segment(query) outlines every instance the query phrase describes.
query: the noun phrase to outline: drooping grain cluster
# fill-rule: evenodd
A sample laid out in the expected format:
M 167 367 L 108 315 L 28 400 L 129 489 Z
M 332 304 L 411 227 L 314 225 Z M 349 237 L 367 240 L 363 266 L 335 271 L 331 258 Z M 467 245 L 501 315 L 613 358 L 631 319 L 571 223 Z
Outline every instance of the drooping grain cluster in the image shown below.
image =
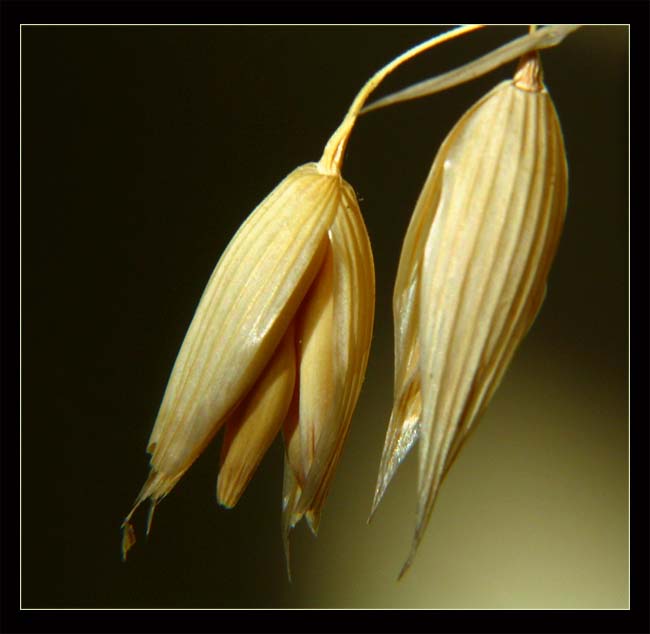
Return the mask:
M 148 530 L 156 504 L 166 496 L 220 430 L 224 430 L 216 499 L 228 509 L 237 503 L 271 443 L 281 433 L 286 448 L 282 497 L 282 536 L 289 564 L 289 532 L 303 516 L 316 535 L 322 509 L 345 441 L 366 370 L 374 318 L 375 282 L 371 246 L 353 188 L 340 175 L 347 140 L 370 92 L 398 65 L 432 46 L 480 27 L 470 24 L 426 41 L 394 59 L 365 84 L 327 145 L 320 161 L 298 167 L 275 188 L 241 226 L 219 261 L 202 296 L 176 360 L 146 450 L 151 455 L 149 475 L 123 525 L 123 558 L 135 542 L 131 516 L 143 501 L 151 501 Z M 542 81 L 537 49 L 558 44 L 575 24 L 533 32 L 456 71 L 382 99 L 365 111 L 445 89 L 523 54 L 515 79 L 498 85 L 466 113 L 443 142 L 420 195 L 403 244 L 394 293 L 395 349 L 394 403 L 384 447 L 373 505 L 373 513 L 400 463 L 419 439 L 418 518 L 408 568 L 427 524 L 441 482 L 490 399 L 543 301 L 547 277 L 558 243 L 566 209 L 567 171 L 562 136 L 555 109 Z
M 125 523 L 124 557 L 134 540 L 129 518 L 140 503 L 150 498 L 153 508 L 173 487 L 222 427 L 226 427 L 217 490 L 218 501 L 226 507 L 234 507 L 276 434 L 283 428 L 290 478 L 285 478 L 284 511 L 290 528 L 305 514 L 313 531 L 317 529 L 320 512 L 346 434 L 366 368 L 374 314 L 374 271 L 369 241 L 354 192 L 338 173 L 330 174 L 314 163 L 297 168 L 263 201 L 240 228 L 215 268 L 201 299 L 175 363 L 146 451 L 151 454 L 151 473 Z

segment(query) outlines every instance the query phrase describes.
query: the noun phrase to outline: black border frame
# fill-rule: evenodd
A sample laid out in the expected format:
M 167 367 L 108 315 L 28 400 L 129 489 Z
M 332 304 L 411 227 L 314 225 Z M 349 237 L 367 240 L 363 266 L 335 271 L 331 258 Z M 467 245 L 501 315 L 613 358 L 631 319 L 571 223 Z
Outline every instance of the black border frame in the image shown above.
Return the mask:
M 449 5 L 415 2 L 390 3 L 338 2 L 323 3 L 207 2 L 58 2 L 2 1 L 2 210 L 1 218 L 2 330 L 2 432 L 0 473 L 2 485 L 2 544 L 0 629 L 4 632 L 78 632 L 147 631 L 166 632 L 251 631 L 350 631 L 559 632 L 650 632 L 648 572 L 649 553 L 648 490 L 648 419 L 648 323 L 648 219 L 650 204 L 648 197 L 648 78 L 650 6 L 646 1 L 609 3 L 599 2 L 494 3 L 458 2 Z M 630 140 L 630 419 L 631 578 L 630 611 L 547 611 L 533 615 L 511 611 L 473 611 L 441 618 L 416 611 L 349 612 L 341 616 L 336 609 L 315 616 L 301 611 L 221 610 L 217 616 L 208 611 L 92 610 L 19 610 L 19 503 L 18 482 L 20 330 L 20 230 L 19 211 L 20 23 L 247 23 L 254 14 L 257 23 L 451 23 L 470 12 L 488 23 L 527 22 L 531 14 L 549 21 L 630 24 L 631 44 L 630 129 L 635 131 Z

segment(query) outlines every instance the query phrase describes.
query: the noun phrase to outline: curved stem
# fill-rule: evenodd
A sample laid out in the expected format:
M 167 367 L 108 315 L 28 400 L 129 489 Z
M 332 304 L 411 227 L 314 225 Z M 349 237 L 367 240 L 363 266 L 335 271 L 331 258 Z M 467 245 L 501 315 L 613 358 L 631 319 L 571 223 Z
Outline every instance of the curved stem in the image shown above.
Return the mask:
M 346 145 L 355 123 L 368 97 L 388 74 L 404 62 L 439 44 L 480 28 L 484 25 L 465 25 L 436 36 L 408 50 L 397 57 L 374 74 L 358 93 L 341 124 L 330 138 L 326 146 L 322 157 L 319 162 L 319 171 L 330 174 L 336 174 L 340 172 Z
M 491 71 L 532 51 L 556 46 L 569 34 L 580 28 L 580 25 L 552 25 L 532 32 L 514 40 L 461 67 L 438 76 L 411 86 L 373 102 L 362 110 L 363 114 L 379 108 L 430 95 L 453 87 L 474 79 Z

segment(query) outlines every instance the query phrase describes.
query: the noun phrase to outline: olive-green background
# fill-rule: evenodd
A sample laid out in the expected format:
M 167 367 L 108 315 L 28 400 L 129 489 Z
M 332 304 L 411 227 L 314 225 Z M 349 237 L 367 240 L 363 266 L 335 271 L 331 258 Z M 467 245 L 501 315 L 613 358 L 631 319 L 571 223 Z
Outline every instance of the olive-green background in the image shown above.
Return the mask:
M 365 79 L 400 52 L 442 29 L 438 27 L 265 27 L 24 26 L 22 38 L 22 607 L 114 607 L 623 608 L 628 607 L 628 28 L 588 26 L 543 55 L 546 80 L 563 126 L 570 169 L 570 198 L 566 225 L 543 309 L 480 424 L 444 484 L 414 566 L 399 584 L 395 579 L 409 548 L 415 517 L 416 456 L 405 461 L 370 527 L 366 526 L 392 395 L 392 319 L 390 302 L 401 242 L 415 200 L 440 142 L 463 112 L 514 68 L 513 64 L 460 88 L 361 117 L 351 138 L 343 172 L 358 194 L 374 250 L 377 282 L 376 326 L 366 379 L 316 540 L 302 525 L 293 533 L 293 585 L 286 578 L 280 534 L 282 448 L 276 441 L 237 508 L 227 512 L 215 503 L 219 437 L 158 508 L 149 540 L 142 536 L 145 512 L 135 517 L 139 539 L 126 565 L 120 561 L 120 523 L 147 475 L 146 443 L 176 354 L 207 279 L 233 233 L 261 199 L 294 167 L 317 158 Z M 457 66 L 526 31 L 521 27 L 492 27 L 432 51 L 397 71 L 376 93 L 383 94 Z

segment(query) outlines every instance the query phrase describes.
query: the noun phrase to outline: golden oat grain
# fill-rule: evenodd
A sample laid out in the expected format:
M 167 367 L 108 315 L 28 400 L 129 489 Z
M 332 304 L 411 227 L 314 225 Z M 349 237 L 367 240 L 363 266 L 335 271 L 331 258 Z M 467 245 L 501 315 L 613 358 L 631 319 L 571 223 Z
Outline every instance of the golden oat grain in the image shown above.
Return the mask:
M 416 440 L 418 444 L 418 499 L 416 528 L 411 553 L 400 575 L 409 567 L 429 519 L 438 490 L 456 455 L 495 391 L 519 343 L 533 323 L 544 297 L 549 270 L 560 238 L 567 203 L 567 167 L 560 125 L 551 98 L 541 81 L 541 69 L 537 52 L 524 56 L 514 79 L 499 84 L 463 116 L 442 144 L 418 200 L 403 245 L 394 292 L 395 358 L 394 404 L 381 461 L 373 508 L 374 512 L 395 471 Z

